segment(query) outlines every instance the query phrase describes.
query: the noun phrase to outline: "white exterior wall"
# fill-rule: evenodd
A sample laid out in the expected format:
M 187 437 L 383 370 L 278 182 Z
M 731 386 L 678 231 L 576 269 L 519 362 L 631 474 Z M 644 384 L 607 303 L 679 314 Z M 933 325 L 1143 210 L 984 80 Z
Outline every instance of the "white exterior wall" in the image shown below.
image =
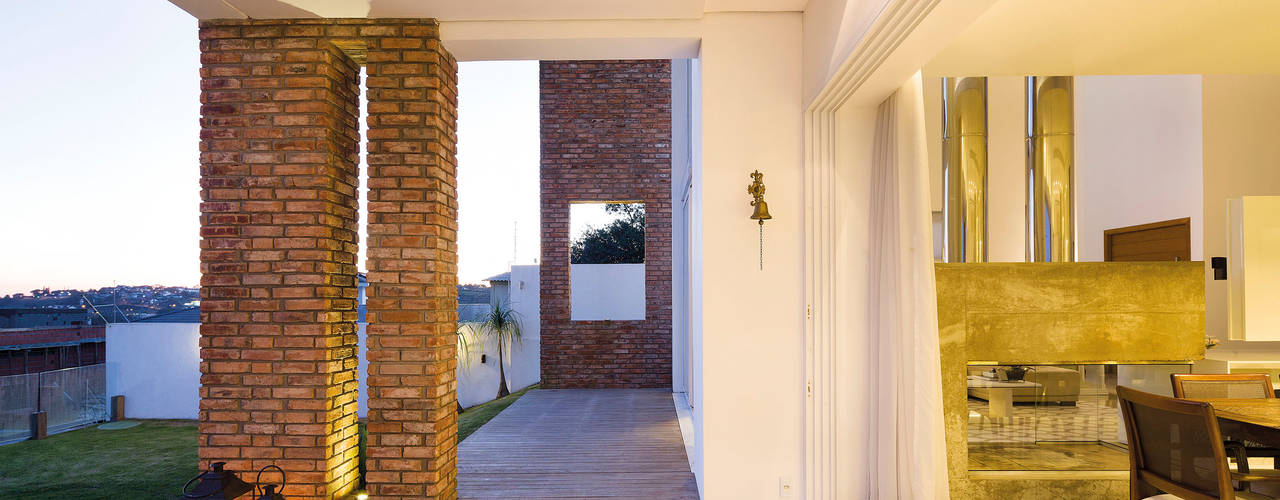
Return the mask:
M 688 378 L 686 401 L 691 408 L 692 452 L 688 454 L 700 493 L 705 491 L 703 478 L 705 437 L 703 433 L 702 393 L 704 386 L 702 374 L 703 358 L 703 309 L 702 296 L 704 291 L 703 280 L 703 220 L 701 187 L 704 181 L 701 168 L 703 155 L 702 112 L 702 64 L 700 59 L 693 59 L 690 66 L 691 87 L 690 92 L 690 145 L 691 171 L 686 220 L 689 239 L 686 246 L 687 258 L 688 302 L 687 337 Z
M 540 357 L 539 267 L 535 265 L 512 266 L 506 302 L 520 317 L 523 341 L 517 346 L 512 346 L 504 356 L 505 369 L 509 391 L 514 392 L 540 382 Z M 457 373 L 457 397 L 460 404 L 466 408 L 487 402 L 496 398 L 499 386 L 498 352 L 495 340 L 477 338 L 474 332 L 466 332 L 469 345 L 469 355 L 465 360 L 460 358 Z M 364 384 L 365 367 L 363 326 L 361 326 L 361 356 L 360 415 L 364 415 L 367 389 Z
M 152 419 L 194 419 L 198 417 L 200 368 L 198 323 L 128 323 L 107 325 L 106 330 L 107 396 L 125 395 L 125 414 L 127 418 Z
M 477 337 L 474 331 L 465 331 L 469 344 L 469 354 L 466 359 L 460 359 L 457 374 L 457 399 L 464 409 L 496 399 L 499 387 L 498 353 L 496 340 L 485 337 Z M 524 338 L 519 345 L 512 346 L 504 355 L 504 363 L 509 391 L 516 392 L 539 381 L 539 337 L 529 337 L 530 331 L 524 330 Z M 527 327 L 527 322 L 521 325 Z
M 802 16 L 798 13 L 709 13 L 704 17 L 701 62 L 701 178 L 694 178 L 701 211 L 701 234 L 701 290 L 692 299 L 701 301 L 701 389 L 694 388 L 694 412 L 696 468 L 701 472 L 703 496 L 708 499 L 776 498 L 781 480 L 800 488 L 805 437 L 802 420 L 805 397 L 803 376 L 804 266 L 803 128 L 801 50 Z M 764 267 L 758 269 L 758 225 L 751 219 L 746 190 L 752 170 L 763 172 L 772 219 L 764 224 Z
M 572 264 L 570 271 L 571 321 L 600 320 L 645 320 L 645 264 Z
M 674 393 L 687 393 L 690 364 L 688 343 L 689 273 L 689 198 L 692 183 L 691 122 L 692 61 L 687 59 L 672 60 L 672 172 L 671 176 L 672 196 L 671 243 L 672 265 L 672 384 Z
M 107 395 L 126 395 L 126 415 L 131 418 L 195 419 L 198 415 L 199 361 L 199 323 L 135 323 L 108 325 L 107 330 Z M 540 381 L 539 343 L 538 266 L 513 266 L 510 305 L 521 315 L 524 340 L 520 346 L 513 346 L 506 367 L 509 389 L 514 392 Z M 495 399 L 498 389 L 497 349 L 494 342 L 480 342 L 472 339 L 471 362 L 467 368 L 460 365 L 458 373 L 458 399 L 465 408 Z M 358 416 L 367 416 L 367 374 L 366 323 L 358 323 Z M 479 362 L 482 354 L 487 358 L 485 363 Z
M 367 405 L 368 395 L 367 376 L 368 370 L 367 347 L 367 323 L 361 322 L 357 324 L 357 359 L 358 363 L 357 374 L 358 385 L 357 392 L 357 414 L 359 418 L 363 418 L 367 417 L 368 406 Z
M 1077 261 L 1103 261 L 1103 231 L 1109 229 L 1187 217 L 1191 218 L 1191 260 L 1203 260 L 1203 134 L 1201 96 L 1201 77 L 1197 75 L 1161 75 L 1157 76 L 1080 76 L 1075 78 Z
M 521 265 L 511 267 L 510 296 L 509 305 L 519 316 L 522 323 L 523 343 L 518 347 L 513 347 L 513 354 L 506 368 L 509 387 L 513 392 L 536 383 L 540 381 L 540 324 L 539 265 Z

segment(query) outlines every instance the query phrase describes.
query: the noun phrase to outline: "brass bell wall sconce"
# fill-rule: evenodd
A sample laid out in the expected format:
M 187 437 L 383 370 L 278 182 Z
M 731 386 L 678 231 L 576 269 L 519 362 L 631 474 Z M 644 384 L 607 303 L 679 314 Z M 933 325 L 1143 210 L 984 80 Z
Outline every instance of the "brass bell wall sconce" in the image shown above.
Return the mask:
M 759 241 L 760 255 L 759 259 L 760 269 L 763 270 L 763 227 L 764 221 L 772 218 L 765 200 L 764 195 L 766 187 L 763 181 L 763 174 L 756 170 L 751 173 L 752 183 L 747 187 L 747 191 L 753 198 L 750 204 L 754 209 L 749 219 L 757 220 L 759 228 Z

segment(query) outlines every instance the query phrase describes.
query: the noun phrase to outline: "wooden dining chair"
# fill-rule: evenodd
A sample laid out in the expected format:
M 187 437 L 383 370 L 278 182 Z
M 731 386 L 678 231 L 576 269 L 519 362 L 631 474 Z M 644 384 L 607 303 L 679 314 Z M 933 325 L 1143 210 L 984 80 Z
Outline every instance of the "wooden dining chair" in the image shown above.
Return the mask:
M 1271 498 L 1247 491 L 1250 482 L 1280 482 L 1280 472 L 1272 470 L 1249 472 L 1246 461 L 1238 466 L 1243 468 L 1235 472 L 1228 467 L 1227 456 L 1213 408 L 1209 403 L 1172 398 L 1144 392 L 1121 386 L 1117 390 L 1128 440 L 1131 469 L 1130 487 L 1132 500 L 1147 498 L 1172 498 L 1158 493 L 1172 494 L 1183 500 L 1267 499 Z M 1239 482 L 1241 490 L 1233 488 L 1233 481 Z
M 1176 373 L 1171 375 L 1171 379 L 1174 396 L 1178 398 L 1207 399 L 1243 399 L 1274 398 L 1275 394 L 1269 375 L 1265 374 L 1184 374 Z
M 1264 374 L 1180 374 L 1171 374 L 1173 394 L 1178 398 L 1205 399 L 1249 399 L 1274 398 L 1275 394 L 1269 375 Z M 1261 444 L 1248 441 L 1237 441 L 1228 436 L 1226 441 L 1227 446 L 1239 445 L 1244 447 L 1245 453 L 1248 457 L 1271 458 L 1274 469 L 1280 469 L 1280 448 L 1265 446 Z

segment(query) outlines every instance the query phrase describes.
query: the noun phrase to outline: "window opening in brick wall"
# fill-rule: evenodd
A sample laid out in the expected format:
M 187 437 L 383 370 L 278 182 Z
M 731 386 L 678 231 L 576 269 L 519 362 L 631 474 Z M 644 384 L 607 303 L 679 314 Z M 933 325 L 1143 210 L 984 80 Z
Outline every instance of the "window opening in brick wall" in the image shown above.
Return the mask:
M 645 212 L 643 202 L 611 202 L 607 203 L 574 203 L 570 205 L 570 281 L 571 321 L 612 320 L 645 320 Z

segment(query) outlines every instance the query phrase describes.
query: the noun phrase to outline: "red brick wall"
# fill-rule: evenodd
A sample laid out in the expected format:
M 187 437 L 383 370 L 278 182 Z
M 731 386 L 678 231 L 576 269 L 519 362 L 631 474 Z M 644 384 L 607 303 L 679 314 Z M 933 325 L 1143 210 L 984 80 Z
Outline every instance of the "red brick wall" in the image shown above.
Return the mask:
M 213 461 L 226 461 L 232 471 L 251 471 L 272 463 L 288 471 L 288 498 L 331 498 L 348 493 L 358 484 L 356 414 L 356 265 L 359 59 L 369 58 L 371 226 L 369 323 L 370 394 L 368 478 L 374 498 L 453 497 L 454 411 L 452 305 L 454 290 L 452 120 L 454 62 L 439 44 L 434 20 L 222 20 L 201 22 L 202 319 L 199 454 L 202 469 Z
M 540 265 L 541 333 L 541 375 L 543 388 L 671 388 L 671 69 L 669 60 L 635 61 L 543 61 L 540 66 L 542 247 Z M 646 319 L 638 321 L 570 321 L 569 203 L 570 202 L 637 201 L 645 203 Z

